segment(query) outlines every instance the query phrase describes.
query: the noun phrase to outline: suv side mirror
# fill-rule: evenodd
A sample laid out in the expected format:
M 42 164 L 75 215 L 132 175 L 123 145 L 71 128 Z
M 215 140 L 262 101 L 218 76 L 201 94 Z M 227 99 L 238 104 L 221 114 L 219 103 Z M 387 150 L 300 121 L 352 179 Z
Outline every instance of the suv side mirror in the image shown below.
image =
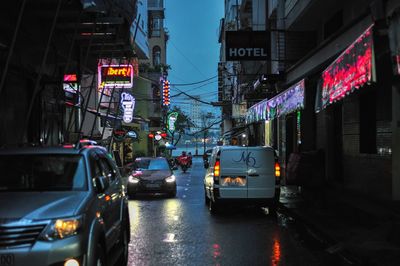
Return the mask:
M 95 178 L 96 190 L 99 193 L 103 193 L 108 189 L 109 185 L 109 181 L 107 177 L 103 176 L 100 176 Z

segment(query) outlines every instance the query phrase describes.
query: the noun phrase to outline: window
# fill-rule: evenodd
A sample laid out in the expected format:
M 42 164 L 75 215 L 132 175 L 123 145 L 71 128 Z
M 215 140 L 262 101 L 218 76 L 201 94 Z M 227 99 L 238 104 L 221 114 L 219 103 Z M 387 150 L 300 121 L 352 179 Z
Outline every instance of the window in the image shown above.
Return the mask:
M 93 156 L 92 155 L 90 159 L 90 163 L 92 178 L 96 178 L 102 176 L 103 174 L 103 172 L 99 164 L 98 158 Z
M 159 46 L 155 46 L 154 45 L 152 54 L 153 56 L 153 66 L 156 66 L 161 64 L 161 48 Z
M 151 27 L 152 35 L 151 37 L 160 37 L 161 35 L 161 30 L 163 26 L 163 22 L 162 18 L 153 18 L 151 23 Z
M 139 159 L 135 161 L 136 169 L 139 170 L 169 170 L 170 168 L 168 162 L 165 160 L 167 159 Z
M 103 158 L 99 161 L 101 161 L 102 165 L 103 168 L 106 176 L 110 178 L 110 182 L 113 182 L 116 178 L 116 176 L 113 168 L 110 163 L 106 158 Z
M 26 155 L 4 155 L 0 156 L 0 166 L 2 170 L 2 177 L 0 180 L 0 192 L 5 191 L 78 191 L 87 190 L 86 173 L 83 156 L 75 155 L 39 154 L 28 154 Z

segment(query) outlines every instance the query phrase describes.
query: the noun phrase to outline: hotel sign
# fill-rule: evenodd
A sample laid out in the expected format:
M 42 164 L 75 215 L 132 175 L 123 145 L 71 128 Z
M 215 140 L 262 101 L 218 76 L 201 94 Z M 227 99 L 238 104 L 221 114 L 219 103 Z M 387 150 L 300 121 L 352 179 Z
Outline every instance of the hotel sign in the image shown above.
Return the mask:
M 226 37 L 226 50 L 226 61 L 245 61 L 266 60 L 270 59 L 270 48 L 269 33 L 266 31 L 225 31 Z

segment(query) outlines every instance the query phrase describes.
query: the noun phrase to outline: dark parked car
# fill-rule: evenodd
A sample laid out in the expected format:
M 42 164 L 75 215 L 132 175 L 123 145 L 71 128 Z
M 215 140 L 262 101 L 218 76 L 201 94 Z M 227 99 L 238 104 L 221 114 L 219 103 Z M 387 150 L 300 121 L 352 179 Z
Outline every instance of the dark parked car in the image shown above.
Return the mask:
M 128 207 L 128 202 L 121 177 L 115 163 L 102 147 L 90 145 L 82 148 L 67 147 L 42 148 L 0 149 L 0 253 L 1 265 L 114 265 L 127 265 L 128 245 L 130 239 L 130 231 Z
M 166 193 L 171 197 L 176 197 L 176 179 L 166 158 L 160 157 L 155 158 L 147 157 L 141 157 L 135 159 L 133 170 L 131 174 L 128 179 L 128 193 L 130 197 L 134 197 L 137 193 L 144 192 L 162 192 Z

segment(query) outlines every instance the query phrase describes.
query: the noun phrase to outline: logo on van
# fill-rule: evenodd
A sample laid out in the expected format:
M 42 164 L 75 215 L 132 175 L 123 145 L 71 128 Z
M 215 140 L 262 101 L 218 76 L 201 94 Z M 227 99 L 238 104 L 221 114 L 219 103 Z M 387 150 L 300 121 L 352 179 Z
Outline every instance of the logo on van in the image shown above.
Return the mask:
M 248 167 L 260 168 L 256 165 L 257 163 L 256 158 L 253 156 L 251 156 L 252 152 L 247 153 L 247 156 L 245 151 L 243 151 L 239 160 L 231 160 L 236 163 L 245 162 Z

